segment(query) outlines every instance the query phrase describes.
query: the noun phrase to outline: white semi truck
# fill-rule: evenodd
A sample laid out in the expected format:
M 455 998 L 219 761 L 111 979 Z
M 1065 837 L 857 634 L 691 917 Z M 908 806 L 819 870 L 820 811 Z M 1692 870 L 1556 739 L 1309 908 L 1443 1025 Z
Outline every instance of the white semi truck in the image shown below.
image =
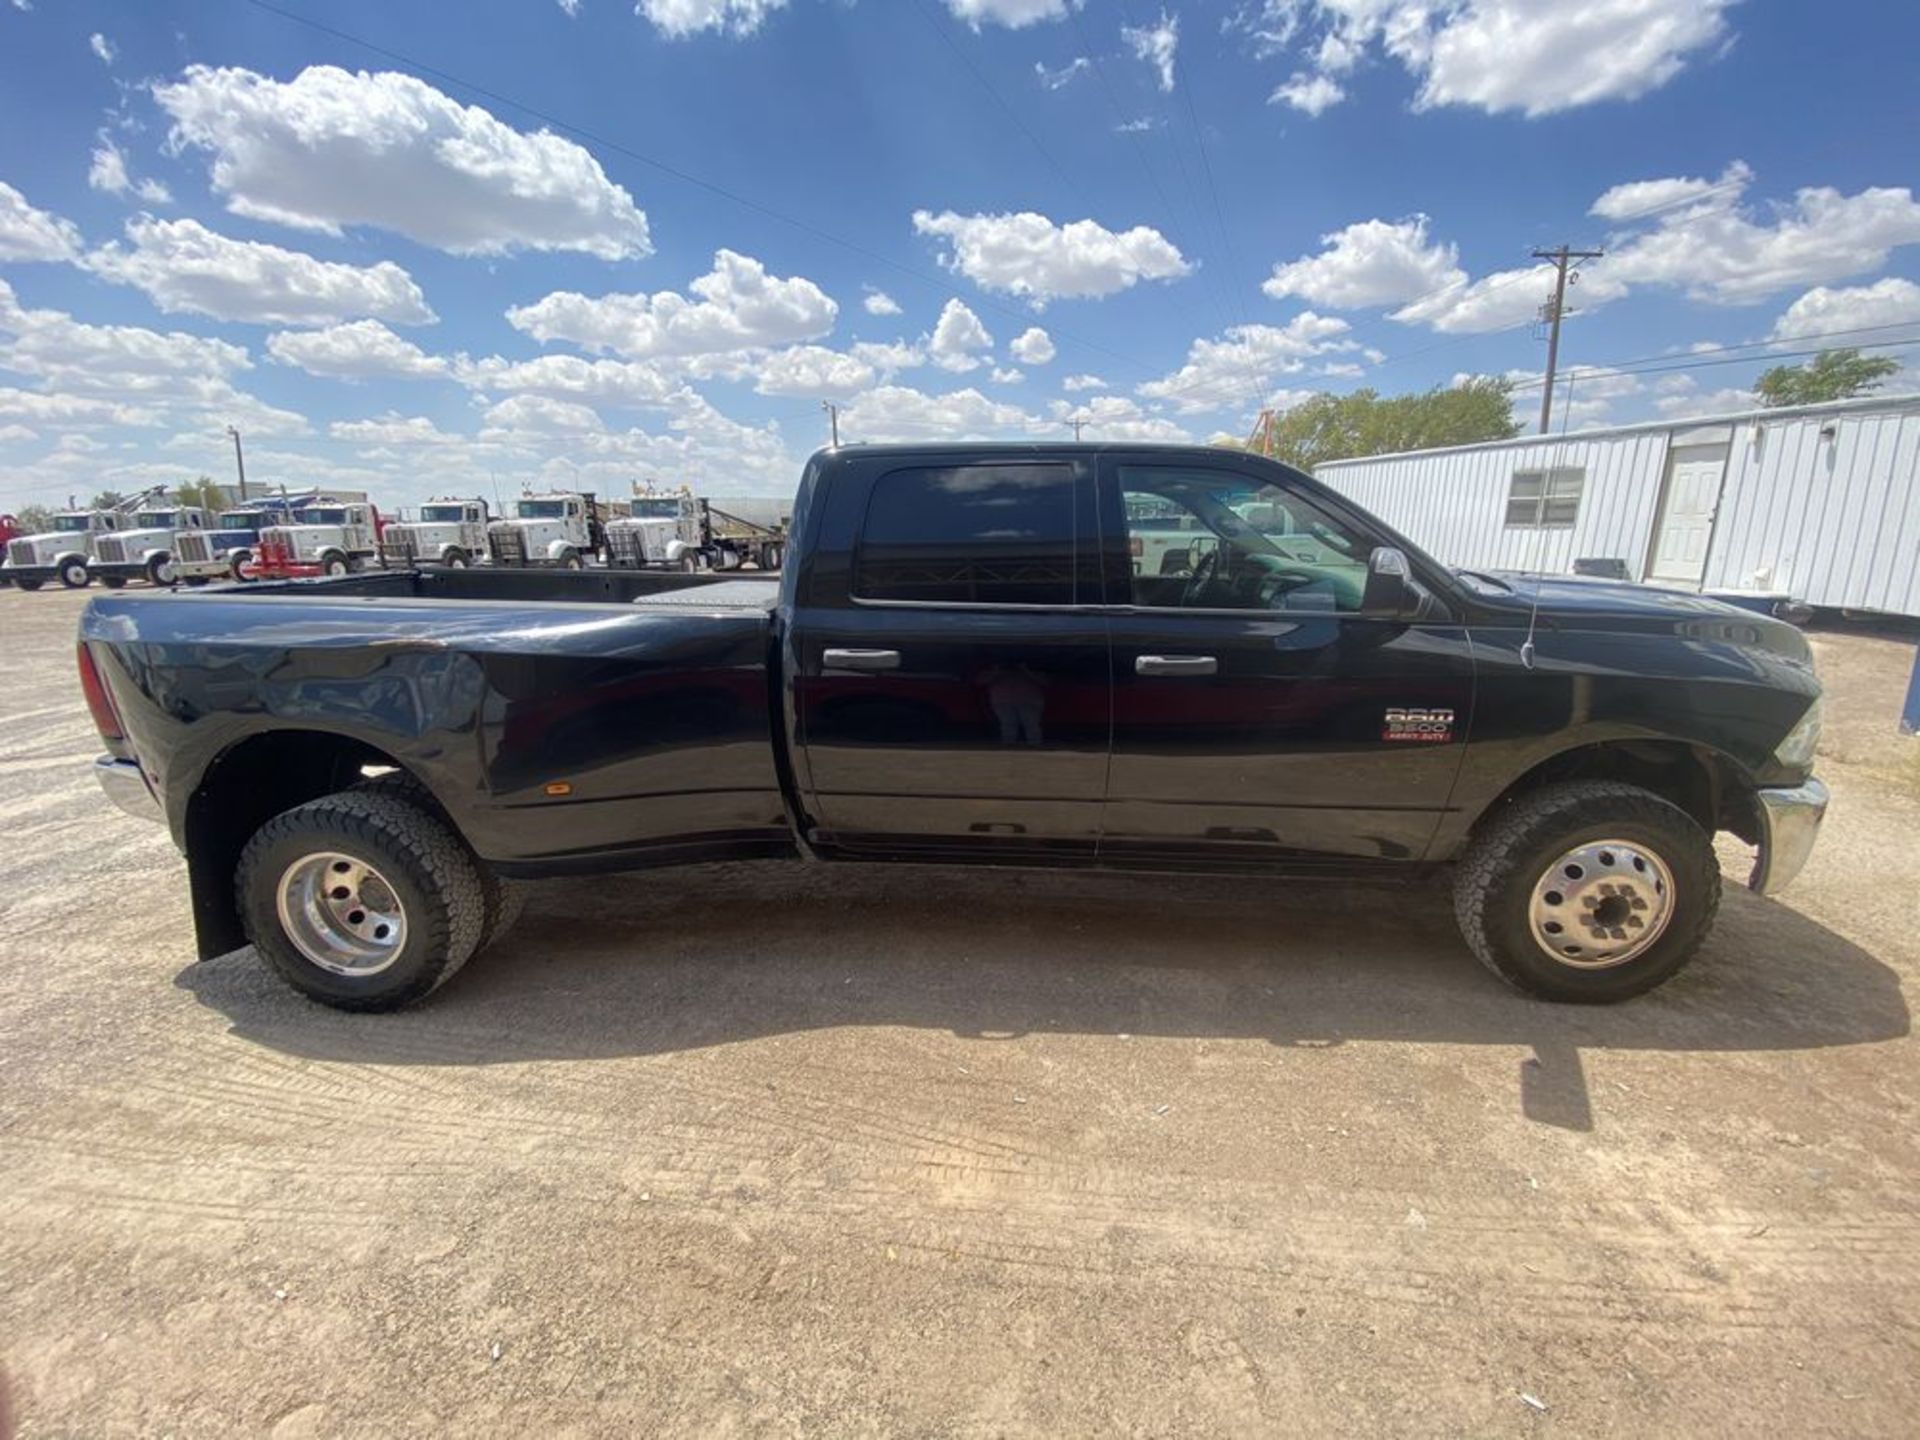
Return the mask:
M 90 576 L 109 588 L 122 588 L 131 579 L 143 579 L 155 586 L 170 586 L 176 583 L 175 552 L 180 539 L 189 532 L 203 532 L 207 525 L 207 513 L 199 507 L 167 504 L 139 510 L 132 515 L 130 526 L 97 535 L 87 569 Z
M 389 523 L 382 534 L 380 546 L 381 564 L 405 566 L 421 563 L 436 563 L 459 569 L 487 558 L 490 513 L 484 498 L 437 497 L 422 504 L 416 520 Z
M 591 492 L 527 493 L 514 502 L 511 516 L 492 522 L 487 528 L 488 554 L 493 564 L 508 566 L 551 566 L 574 570 L 582 569 L 606 548 L 606 523 L 603 511 Z
M 763 570 L 777 570 L 783 559 L 790 526 L 792 500 L 754 497 L 726 497 L 716 502 L 695 495 L 688 489 L 667 493 L 635 485 L 631 516 L 608 525 L 608 564 L 619 568 L 738 569 L 750 562 Z
M 90 585 L 92 577 L 89 567 L 99 537 L 122 528 L 127 517 L 119 511 L 90 509 L 60 512 L 54 518 L 52 531 L 17 537 L 7 543 L 6 563 L 0 575 L 24 591 L 37 591 L 49 580 L 57 579 L 64 587 L 76 589 Z
M 384 524 L 377 507 L 366 501 L 348 501 L 336 496 L 321 496 L 298 503 L 289 522 L 262 529 L 252 570 L 258 578 L 287 578 L 318 575 L 339 576 L 360 569 L 377 555 L 380 534 Z

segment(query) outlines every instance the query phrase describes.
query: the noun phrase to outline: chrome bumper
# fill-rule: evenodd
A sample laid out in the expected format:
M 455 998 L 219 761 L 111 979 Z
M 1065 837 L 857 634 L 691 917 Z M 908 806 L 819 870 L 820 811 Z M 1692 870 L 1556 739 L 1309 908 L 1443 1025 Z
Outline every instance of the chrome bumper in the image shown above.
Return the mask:
M 111 756 L 101 756 L 93 763 L 93 772 L 106 796 L 120 810 L 136 818 L 156 822 L 164 822 L 164 812 L 137 763 L 117 759 Z
M 1810 776 L 1800 787 L 1764 789 L 1755 791 L 1761 826 L 1757 859 L 1748 881 L 1749 887 L 1762 894 L 1777 894 L 1793 881 L 1805 864 L 1818 835 L 1829 801 L 1829 792 L 1822 782 Z

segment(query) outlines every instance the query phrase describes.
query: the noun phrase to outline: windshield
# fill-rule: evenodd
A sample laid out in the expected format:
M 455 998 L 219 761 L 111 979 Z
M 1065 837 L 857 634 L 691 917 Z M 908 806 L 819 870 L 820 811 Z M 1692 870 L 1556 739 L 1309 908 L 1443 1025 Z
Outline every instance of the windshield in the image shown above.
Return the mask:
M 310 525 L 343 525 L 347 523 L 347 515 L 345 509 L 335 508 L 319 508 L 296 510 L 294 517 L 296 523 Z
M 253 531 L 258 529 L 262 522 L 262 516 L 257 512 L 228 512 L 219 517 L 218 528 L 225 531 Z
M 85 515 L 62 515 L 55 518 L 53 528 L 59 532 L 84 532 L 90 529 L 90 517 Z
M 658 518 L 675 519 L 679 514 L 679 501 L 672 498 L 656 498 L 652 499 L 637 499 L 632 502 L 632 516 L 638 519 Z
M 172 528 L 176 525 L 179 515 L 178 511 L 139 512 L 135 518 L 135 527 L 145 529 L 165 529 Z
M 465 517 L 465 507 L 461 505 L 428 505 L 421 507 L 420 520 L 424 523 L 461 523 Z
M 567 502 L 562 500 L 523 500 L 517 503 L 517 516 L 522 519 L 551 519 L 564 518 Z

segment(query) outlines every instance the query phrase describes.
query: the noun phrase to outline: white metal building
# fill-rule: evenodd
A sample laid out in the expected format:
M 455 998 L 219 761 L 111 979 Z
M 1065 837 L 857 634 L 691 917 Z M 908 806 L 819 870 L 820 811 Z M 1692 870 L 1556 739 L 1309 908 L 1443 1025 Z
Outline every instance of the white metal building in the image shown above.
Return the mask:
M 1617 560 L 1631 579 L 1695 589 L 1788 595 L 1814 605 L 1920 617 L 1920 394 L 1608 428 L 1326 463 L 1316 476 L 1388 522 L 1447 564 L 1487 569 L 1571 571 L 1576 559 Z

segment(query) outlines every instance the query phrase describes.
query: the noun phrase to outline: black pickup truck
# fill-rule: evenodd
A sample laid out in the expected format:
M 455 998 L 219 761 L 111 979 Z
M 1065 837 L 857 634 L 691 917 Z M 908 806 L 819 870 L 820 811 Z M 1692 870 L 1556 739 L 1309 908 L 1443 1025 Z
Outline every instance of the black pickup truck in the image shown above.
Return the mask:
M 1558 1001 L 1614 1001 L 1651 989 L 1687 964 L 1711 928 L 1722 886 L 1711 836 L 1724 828 L 1759 847 L 1752 886 L 1775 891 L 1803 865 L 1826 806 L 1811 770 L 1821 705 L 1805 639 L 1790 625 L 1696 597 L 1620 583 L 1452 572 L 1329 490 L 1290 468 L 1229 450 L 1147 445 L 943 445 L 826 450 L 805 466 L 787 569 L 778 577 L 433 568 L 94 601 L 81 620 L 80 678 L 107 749 L 97 774 L 121 808 L 165 819 L 187 859 L 202 956 L 252 944 L 310 997 L 347 1009 L 389 1009 L 427 995 L 512 923 L 517 879 L 752 856 L 1229 871 L 1265 878 L 1446 870 L 1466 944 L 1507 982 Z

